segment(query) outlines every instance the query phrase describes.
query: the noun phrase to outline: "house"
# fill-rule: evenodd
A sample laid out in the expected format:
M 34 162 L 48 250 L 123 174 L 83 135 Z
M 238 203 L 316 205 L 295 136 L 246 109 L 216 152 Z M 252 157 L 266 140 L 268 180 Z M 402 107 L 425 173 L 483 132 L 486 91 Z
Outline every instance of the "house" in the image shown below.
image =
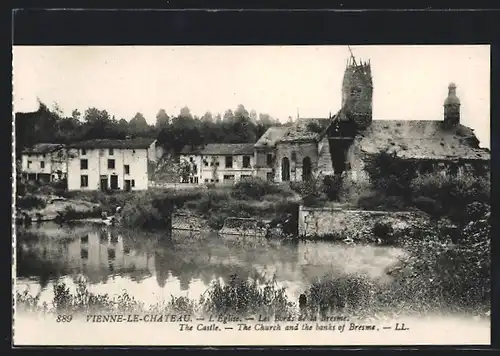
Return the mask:
M 23 177 L 28 180 L 48 182 L 57 181 L 66 178 L 67 171 L 66 158 L 66 154 L 64 149 L 64 145 L 51 143 L 39 143 L 22 151 L 21 158 L 21 172 Z
M 68 145 L 68 177 L 67 182 L 69 191 L 74 190 L 140 190 L 148 190 L 149 177 L 153 172 L 157 161 L 155 139 L 145 138 L 124 139 L 126 140 L 97 139 L 78 142 Z
M 347 175 L 354 180 L 365 180 L 369 177 L 364 169 L 367 159 L 381 152 L 388 152 L 415 163 L 420 173 L 438 170 L 445 174 L 458 174 L 468 170 L 480 174 L 489 171 L 490 157 L 489 150 L 479 147 L 479 142 L 472 129 L 460 124 L 460 101 L 456 94 L 456 85 L 452 82 L 448 88 L 448 95 L 444 101 L 443 117 L 432 120 L 372 120 L 372 106 L 373 88 L 370 62 L 356 63 L 354 56 L 347 64 L 342 85 L 342 107 L 335 116 L 326 118 L 301 118 L 291 127 L 281 132 L 273 138 L 276 158 L 273 166 L 276 173 L 276 181 L 302 181 L 310 179 L 314 175 Z M 263 135 L 272 135 L 272 130 Z
M 270 127 L 259 139 L 254 146 L 255 166 L 255 176 L 268 181 L 274 181 L 275 177 L 275 165 L 277 150 L 276 144 L 278 139 L 282 138 L 289 128 L 285 126 Z
M 189 171 L 185 174 L 181 174 L 181 182 L 202 184 L 205 183 L 233 183 L 238 181 L 242 178 L 254 176 L 254 171 L 255 160 L 254 153 L 254 143 L 246 143 L 220 144 L 215 143 L 208 144 L 200 148 L 194 148 L 190 146 L 186 146 L 181 150 L 180 157 L 181 166 L 187 167 Z

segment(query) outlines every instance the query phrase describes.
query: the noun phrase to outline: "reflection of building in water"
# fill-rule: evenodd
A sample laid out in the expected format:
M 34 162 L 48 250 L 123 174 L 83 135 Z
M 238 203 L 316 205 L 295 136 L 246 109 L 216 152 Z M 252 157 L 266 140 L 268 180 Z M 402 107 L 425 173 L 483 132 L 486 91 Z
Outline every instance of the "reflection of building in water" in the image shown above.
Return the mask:
M 130 248 L 124 248 L 123 237 L 112 229 L 92 230 L 70 244 L 68 251 L 68 255 L 74 267 L 78 267 L 79 271 L 87 276 L 91 283 L 105 282 L 110 275 L 115 273 L 128 275 L 135 280 L 141 280 L 152 275 L 153 267 L 153 260 L 145 254 L 136 254 L 130 251 Z

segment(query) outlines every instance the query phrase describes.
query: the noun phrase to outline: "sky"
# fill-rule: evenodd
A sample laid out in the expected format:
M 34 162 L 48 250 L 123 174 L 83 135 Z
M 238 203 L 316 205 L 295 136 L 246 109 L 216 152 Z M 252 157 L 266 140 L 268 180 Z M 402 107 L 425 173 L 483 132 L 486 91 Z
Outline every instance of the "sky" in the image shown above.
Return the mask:
M 13 46 L 13 108 L 15 112 L 37 110 L 37 97 L 50 107 L 55 103 L 69 116 L 74 108 L 82 112 L 91 107 L 105 109 L 112 115 L 129 120 L 140 111 L 149 123 L 155 123 L 157 113 L 162 107 L 169 115 L 177 115 L 182 107 L 188 106 L 194 115 L 202 116 L 206 111 L 223 114 L 228 108 L 233 110 L 242 103 L 248 111 L 253 109 L 258 113 L 266 113 L 284 122 L 290 117 L 326 117 L 340 108 L 342 76 L 350 54 L 348 46 L 58 46 Z M 457 95 L 461 101 L 461 123 L 474 129 L 483 147 L 490 147 L 490 46 L 481 45 L 373 46 L 351 46 L 357 60 L 370 61 L 373 75 L 373 119 L 441 120 L 443 116 L 443 104 L 448 92 L 448 84 L 453 81 L 457 86 Z

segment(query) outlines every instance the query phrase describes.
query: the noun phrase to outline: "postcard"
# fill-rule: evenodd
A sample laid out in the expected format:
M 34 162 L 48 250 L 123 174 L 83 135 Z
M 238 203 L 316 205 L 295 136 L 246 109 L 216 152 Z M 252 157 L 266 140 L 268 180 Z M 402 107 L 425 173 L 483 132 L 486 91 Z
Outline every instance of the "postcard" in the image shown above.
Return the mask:
M 483 45 L 411 45 L 325 46 L 13 46 L 14 214 L 13 256 L 14 345 L 127 345 L 246 346 L 490 344 L 491 277 L 490 272 L 490 47 Z

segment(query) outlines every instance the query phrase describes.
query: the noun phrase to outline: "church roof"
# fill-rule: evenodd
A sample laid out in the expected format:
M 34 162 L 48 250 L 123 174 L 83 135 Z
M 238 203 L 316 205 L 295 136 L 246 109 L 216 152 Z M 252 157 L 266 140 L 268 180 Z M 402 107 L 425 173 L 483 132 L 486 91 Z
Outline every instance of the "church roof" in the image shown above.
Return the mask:
M 467 160 L 490 160 L 490 153 L 488 149 L 479 148 L 477 139 L 472 129 L 462 125 L 452 128 L 446 129 L 442 127 L 442 121 L 418 120 L 373 120 L 371 125 L 367 129 L 356 136 L 355 140 L 359 148 L 366 153 L 377 153 L 387 149 L 391 152 L 396 152 L 399 157 L 407 159 L 425 159 L 448 160 L 462 159 Z
M 275 146 L 277 141 L 282 138 L 284 134 L 288 131 L 289 127 L 285 126 L 276 126 L 274 127 L 270 127 L 259 139 L 255 144 L 254 147 L 259 148 L 269 147 L 273 147 Z
M 331 121 L 331 119 L 327 118 L 300 118 L 290 127 L 288 129 L 281 139 L 280 138 L 278 142 L 308 141 L 312 141 L 317 139 L 326 128 L 327 128 Z

